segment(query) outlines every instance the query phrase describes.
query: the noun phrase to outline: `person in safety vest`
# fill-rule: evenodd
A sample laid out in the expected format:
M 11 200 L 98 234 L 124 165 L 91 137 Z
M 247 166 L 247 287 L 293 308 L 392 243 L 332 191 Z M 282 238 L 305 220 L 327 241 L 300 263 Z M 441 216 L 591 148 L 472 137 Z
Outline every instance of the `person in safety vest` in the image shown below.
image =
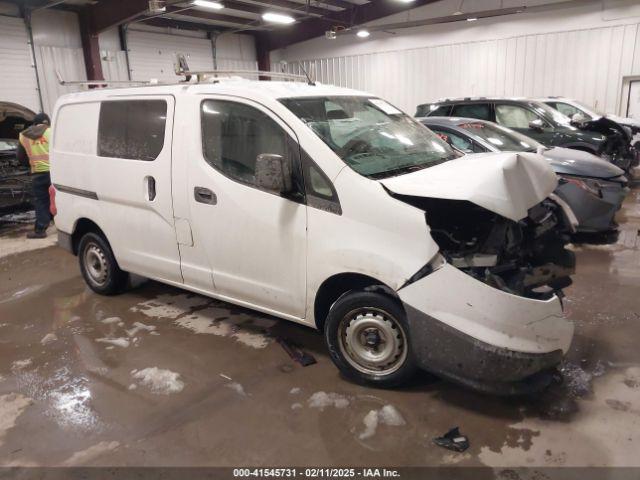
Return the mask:
M 19 145 L 17 153 L 17 158 L 20 163 L 29 164 L 32 177 L 33 197 L 36 219 L 34 232 L 27 233 L 27 238 L 46 238 L 46 231 L 51 221 L 49 189 L 51 183 L 49 169 L 49 156 L 50 122 L 49 116 L 43 113 L 39 113 L 34 118 L 34 124 L 19 134 Z

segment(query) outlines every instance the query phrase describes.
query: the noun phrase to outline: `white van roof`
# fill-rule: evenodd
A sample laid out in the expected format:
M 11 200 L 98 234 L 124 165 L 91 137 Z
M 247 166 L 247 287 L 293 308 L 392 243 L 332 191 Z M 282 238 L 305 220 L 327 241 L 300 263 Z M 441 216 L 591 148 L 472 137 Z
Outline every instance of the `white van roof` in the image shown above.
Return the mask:
M 278 81 L 263 81 L 239 79 L 226 80 L 208 83 L 185 83 L 132 86 L 113 88 L 97 88 L 85 91 L 70 93 L 60 97 L 59 103 L 73 102 L 81 99 L 85 101 L 89 99 L 98 100 L 123 96 L 148 95 L 168 95 L 228 94 L 250 98 L 265 97 L 272 99 L 295 97 L 340 96 L 376 96 L 364 92 L 330 85 L 316 84 L 312 85 L 302 82 Z

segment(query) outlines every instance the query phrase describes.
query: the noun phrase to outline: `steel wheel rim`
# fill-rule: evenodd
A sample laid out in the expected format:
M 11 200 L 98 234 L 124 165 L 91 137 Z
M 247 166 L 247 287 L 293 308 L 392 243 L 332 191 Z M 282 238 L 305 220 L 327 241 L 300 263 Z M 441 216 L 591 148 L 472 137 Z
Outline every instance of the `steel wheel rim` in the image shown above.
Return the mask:
M 100 286 L 104 285 L 108 279 L 109 270 L 106 256 L 101 247 L 94 243 L 90 243 L 85 250 L 84 257 L 84 261 L 85 269 L 92 282 Z
M 376 308 L 361 308 L 349 312 L 342 320 L 339 330 L 339 346 L 343 355 L 350 365 L 361 373 L 377 376 L 385 376 L 395 372 L 400 368 L 406 359 L 408 350 L 405 331 L 397 319 L 387 312 Z

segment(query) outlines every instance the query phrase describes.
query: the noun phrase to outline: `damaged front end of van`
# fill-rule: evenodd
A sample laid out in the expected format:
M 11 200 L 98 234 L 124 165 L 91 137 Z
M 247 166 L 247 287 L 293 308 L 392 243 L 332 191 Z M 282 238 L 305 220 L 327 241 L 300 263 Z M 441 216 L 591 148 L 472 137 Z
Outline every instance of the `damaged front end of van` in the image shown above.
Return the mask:
M 550 383 L 553 373 L 570 346 L 574 326 L 562 316 L 562 289 L 570 285 L 575 266 L 574 254 L 565 248 L 573 228 L 570 211 L 549 198 L 557 183 L 555 176 L 535 154 L 500 153 L 467 157 L 415 173 L 383 180 L 383 185 L 394 198 L 424 210 L 431 237 L 439 245 L 440 252 L 397 291 L 406 313 L 411 336 L 412 350 L 419 365 L 424 369 L 479 390 L 499 394 L 521 394 L 542 389 Z M 454 177 L 460 180 L 453 187 L 451 181 Z

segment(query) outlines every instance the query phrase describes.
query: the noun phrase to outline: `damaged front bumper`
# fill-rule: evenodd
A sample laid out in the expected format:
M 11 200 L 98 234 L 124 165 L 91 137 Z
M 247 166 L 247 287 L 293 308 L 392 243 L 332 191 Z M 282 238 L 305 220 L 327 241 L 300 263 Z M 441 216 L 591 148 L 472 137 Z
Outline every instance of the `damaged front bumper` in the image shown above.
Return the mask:
M 573 324 L 563 317 L 561 303 L 557 295 L 543 301 L 515 295 L 490 286 L 448 264 L 443 264 L 440 268 L 399 290 L 398 294 L 407 313 L 412 349 L 419 365 L 424 369 L 478 390 L 499 394 L 521 394 L 542 389 L 551 381 L 551 372 L 560 362 L 570 345 L 573 334 Z

